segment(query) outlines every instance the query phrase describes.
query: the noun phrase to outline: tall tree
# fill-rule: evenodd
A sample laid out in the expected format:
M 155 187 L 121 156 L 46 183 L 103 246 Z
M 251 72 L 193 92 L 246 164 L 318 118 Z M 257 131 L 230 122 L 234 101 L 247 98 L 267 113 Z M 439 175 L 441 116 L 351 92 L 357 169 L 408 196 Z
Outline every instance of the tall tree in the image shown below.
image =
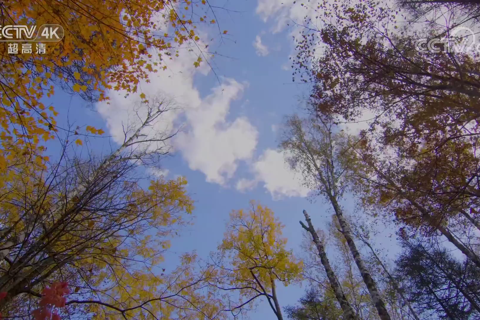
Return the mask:
M 305 294 L 300 300 L 300 306 L 289 306 L 285 307 L 285 311 L 287 314 L 288 318 L 295 320 L 333 320 L 342 319 L 342 311 L 335 305 L 334 298 L 331 296 L 325 295 L 317 289 L 312 287 L 307 290 Z
M 329 242 L 336 255 L 335 263 L 336 269 L 340 276 L 342 285 L 348 298 L 352 303 L 354 309 L 361 319 L 378 319 L 378 316 L 368 291 L 356 267 L 347 243 L 341 232 L 341 228 L 335 214 L 333 215 L 329 230 Z M 388 305 L 386 291 L 382 282 L 382 278 L 377 276 L 378 281 L 377 284 L 381 293 L 385 300 L 391 317 L 394 318 L 395 310 L 395 305 Z M 372 274 L 379 274 L 378 263 L 377 265 L 370 255 L 364 254 L 363 256 L 365 263 Z M 357 238 L 355 232 L 356 224 L 349 218 L 349 223 L 352 228 L 352 235 Z
M 276 318 L 280 320 L 284 319 L 277 291 L 277 285 L 281 282 L 284 286 L 301 279 L 301 274 L 303 263 L 295 258 L 292 253 L 286 249 L 287 238 L 281 237 L 283 226 L 270 209 L 252 201 L 250 208 L 247 212 L 243 210 L 236 210 L 231 213 L 223 241 L 219 248 L 222 258 L 216 265 L 222 269 L 223 280 L 219 283 L 224 290 L 238 290 L 244 301 L 239 307 L 248 304 L 261 297 L 266 299 Z
M 432 311 L 439 314 L 441 318 L 456 319 L 470 319 L 479 317 L 480 288 L 478 278 L 480 269 L 467 260 L 463 263 L 458 261 L 443 248 L 428 247 L 428 241 L 403 241 L 404 253 L 397 259 L 397 276 L 403 280 L 406 290 L 412 303 L 424 314 Z
M 414 229 L 421 227 L 425 233 L 439 232 L 480 267 L 480 259 L 452 230 L 450 223 L 455 222 L 459 215 L 467 216 L 473 224 L 476 219 L 475 213 L 478 206 L 480 162 L 476 155 L 479 136 L 478 128 L 480 112 L 478 108 L 479 86 L 477 74 L 480 66 L 473 55 L 466 53 L 452 53 L 447 50 L 436 52 L 420 52 L 416 47 L 419 33 L 404 31 L 396 32 L 397 21 L 381 3 L 374 1 L 368 3 L 371 10 L 367 11 L 364 5 L 349 6 L 348 1 L 335 9 L 325 3 L 317 12 L 324 23 L 321 30 L 307 30 L 299 45 L 299 67 L 308 69 L 307 74 L 314 84 L 309 106 L 312 112 L 333 117 L 337 121 L 358 121 L 361 114 L 367 110 L 373 114 L 370 128 L 362 133 L 362 141 L 356 145 L 365 151 L 360 158 L 368 166 L 371 174 L 362 175 L 365 183 L 359 189 L 365 197 L 394 213 L 399 222 Z M 320 40 L 325 46 L 319 59 L 312 59 L 311 53 Z M 427 29 L 435 36 L 439 31 Z
M 339 202 L 348 186 L 348 173 L 345 169 L 345 163 L 348 159 L 342 156 L 342 148 L 349 140 L 345 135 L 333 133 L 334 127 L 330 119 L 319 117 L 317 122 L 311 119 L 301 120 L 297 115 L 288 119 L 286 125 L 285 136 L 281 143 L 282 148 L 289 156 L 289 163 L 295 169 L 300 170 L 310 188 L 325 196 L 332 206 L 337 217 L 342 231 L 354 260 L 367 287 L 381 320 L 391 319 L 375 281 L 366 267 L 353 238 L 350 227 L 344 216 L 343 210 Z
M 209 275 L 208 270 L 195 274 L 195 256 L 186 254 L 177 269 L 168 272 L 162 271 L 163 255 L 178 227 L 187 224 L 194 205 L 185 189 L 186 181 L 182 178 L 168 181 L 163 178 L 152 179 L 146 187 L 136 169 L 146 158 L 166 155 L 165 143 L 172 136 L 161 132 L 149 133 L 149 128 L 168 110 L 166 104 L 145 104 L 141 121 L 133 131 L 126 131 L 124 143 L 107 157 L 85 157 L 75 153 L 78 148 L 74 135 L 66 137 L 59 160 L 46 164 L 29 162 L 28 157 L 20 158 L 15 171 L 2 172 L 2 201 L 0 219 L 0 292 L 7 292 L 6 296 L 0 303 L 1 313 L 29 318 L 30 306 L 34 306 L 41 296 L 42 289 L 57 281 L 67 281 L 73 289 L 66 306 L 97 319 L 113 318 L 136 319 L 156 319 L 156 315 L 211 319 L 216 318 L 219 311 L 214 299 L 206 299 L 200 285 Z
M 321 263 L 326 272 L 329 283 L 331 288 L 334 293 L 336 299 L 340 305 L 345 319 L 359 319 L 356 313 L 349 302 L 339 281 L 332 267 L 328 258 L 325 250 L 325 246 L 320 239 L 317 233 L 312 224 L 311 219 L 305 210 L 303 212 L 307 225 L 300 221 L 302 228 L 306 230 L 310 234 L 312 238 L 319 255 Z M 307 296 L 311 296 L 311 292 L 308 292 Z M 314 306 L 316 303 L 314 300 Z
M 399 283 L 395 278 L 393 272 L 390 271 L 387 264 L 387 261 L 383 259 L 377 252 L 374 248 L 371 242 L 371 238 L 370 233 L 363 225 L 357 226 L 354 225 L 353 231 L 356 238 L 363 242 L 367 246 L 370 251 L 375 263 L 380 266 L 380 273 L 383 273 L 387 286 L 391 288 L 390 292 L 391 292 L 390 296 L 392 297 L 389 302 L 390 305 L 393 306 L 394 312 L 399 311 L 400 316 L 403 320 L 403 311 L 401 307 L 402 305 L 406 305 L 408 309 L 407 314 L 416 320 L 421 320 L 411 305 L 409 301 L 406 297 Z M 386 296 L 389 297 L 388 293 Z

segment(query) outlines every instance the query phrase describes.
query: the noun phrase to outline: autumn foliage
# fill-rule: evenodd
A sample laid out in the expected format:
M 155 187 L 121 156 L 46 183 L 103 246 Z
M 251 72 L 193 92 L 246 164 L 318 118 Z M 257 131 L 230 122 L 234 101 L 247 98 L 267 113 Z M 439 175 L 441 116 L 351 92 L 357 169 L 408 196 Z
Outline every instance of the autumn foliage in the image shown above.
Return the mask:
M 54 138 L 59 129 L 56 122 L 59 106 L 47 105 L 47 100 L 59 89 L 78 95 L 91 103 L 108 98 L 106 90 L 123 90 L 129 93 L 137 92 L 139 82 L 143 80 L 148 81 L 148 73 L 166 68 L 163 62 L 179 55 L 179 47 L 187 41 L 199 41 L 196 30 L 198 24 L 207 24 L 216 23 L 205 14 L 210 10 L 204 1 L 198 2 L 170 0 L 166 1 L 74 1 L 21 1 L 3 2 L 0 7 L 2 13 L 0 25 L 20 25 L 24 24 L 40 26 L 44 24 L 59 24 L 66 31 L 63 40 L 57 43 L 47 43 L 47 54 L 8 54 L 6 45 L 0 47 L 1 62 L 0 99 L 2 106 L 0 110 L 0 139 L 2 146 L 0 153 L 0 170 L 5 170 L 17 154 L 28 154 L 35 160 L 45 161 L 42 154 L 43 143 Z M 203 60 L 199 55 L 196 65 Z
M 163 261 L 163 253 L 169 246 L 178 226 L 188 223 L 187 216 L 193 211 L 193 202 L 185 191 L 186 180 L 182 178 L 176 180 L 154 179 L 144 186 L 134 174 L 141 159 L 163 153 L 161 149 L 138 150 L 131 147 L 144 143 L 144 137 L 138 134 L 164 111 L 160 105 L 145 118 L 141 126 L 126 134 L 125 143 L 105 157 L 83 158 L 76 153 L 77 145 L 70 139 L 62 140 L 62 153 L 68 155 L 46 165 L 42 164 L 33 165 L 19 158 L 17 167 L 5 174 L 15 178 L 10 180 L 5 178 L 2 187 L 8 197 L 3 200 L 0 237 L 2 260 L 0 264 L 0 291 L 9 293 L 0 303 L 1 309 L 9 314 L 25 315 L 31 312 L 28 307 L 43 291 L 44 297 L 36 314 L 42 317 L 51 311 L 49 305 L 64 306 L 65 300 L 62 295 L 68 292 L 65 282 L 72 288 L 71 300 L 65 303 L 79 311 L 93 314 L 99 318 L 123 314 L 137 319 L 154 310 L 166 314 L 179 311 L 164 302 L 196 295 L 190 284 L 195 282 L 196 275 L 187 271 L 192 260 L 185 260 L 185 264 L 161 277 L 155 271 Z M 49 286 L 53 279 L 61 284 Z M 149 137 L 148 142 L 154 142 L 156 137 Z
M 69 294 L 70 292 L 67 282 L 58 282 L 49 287 L 45 288 L 42 293 L 42 297 L 39 303 L 40 308 L 33 311 L 33 315 L 35 320 L 45 320 L 49 319 L 56 320 L 61 320 L 60 316 L 56 313 L 51 311 L 53 307 L 61 308 L 66 306 L 66 302 L 65 295 Z
M 223 284 L 224 288 L 235 289 L 241 292 L 241 299 L 238 307 L 250 304 L 257 298 L 264 297 L 277 318 L 282 320 L 282 311 L 277 292 L 278 282 L 285 286 L 300 281 L 303 262 L 295 258 L 292 252 L 286 249 L 287 238 L 282 237 L 283 226 L 275 216 L 272 210 L 251 200 L 249 211 L 235 210 L 231 212 L 222 244 L 218 247 L 223 256 Z
M 308 214 L 304 210 L 310 250 L 315 243 L 310 271 L 288 246 L 280 218 L 270 209 L 252 200 L 248 208 L 231 211 L 221 243 L 207 258 L 190 251 L 179 255 L 177 266 L 167 264 L 167 253 L 184 227 L 190 225 L 194 207 L 184 176 L 171 180 L 158 173 L 162 158 L 169 153 L 168 142 L 175 134 L 160 131 L 156 125 L 169 109 L 164 100 L 148 98 L 139 87 L 152 73 L 165 71 L 168 61 L 181 56 L 183 49 L 197 52 L 195 68 L 208 58 L 202 51 L 199 27 L 216 24 L 214 8 L 207 0 L 66 1 L 22 0 L 0 2 L 0 26 L 58 24 L 66 31 L 62 41 L 47 44 L 47 54 L 9 54 L 5 45 L 0 47 L 0 310 L 5 318 L 57 320 L 66 313 L 81 319 L 239 319 L 263 300 L 278 320 L 284 320 L 283 312 L 296 319 L 417 319 L 434 310 L 440 317 L 453 318 L 460 313 L 465 320 L 480 313 L 478 233 L 480 229 L 480 159 L 478 155 L 480 116 L 480 90 L 478 53 L 419 51 L 416 42 L 420 37 L 441 38 L 457 25 L 478 24 L 478 7 L 475 3 L 418 1 L 405 12 L 405 4 L 392 8 L 378 0 L 317 1 L 313 8 L 301 3 L 293 3 L 308 10 L 293 59 L 294 78 L 312 86 L 306 105 L 307 117 L 287 117 L 281 148 L 291 169 L 301 174 L 311 196 L 321 195 L 335 214 L 329 229 L 339 259 L 332 256 L 327 237 L 318 234 Z M 80 97 L 89 104 L 110 100 L 108 94 L 139 95 L 138 122 L 121 124 L 124 135 L 112 149 L 99 156 L 80 135 L 95 137 L 106 133 L 90 124 L 75 129 L 59 125 L 63 106 L 48 103 L 59 91 Z M 357 224 L 381 221 L 392 222 L 404 252 L 396 261 L 400 269 L 390 270 Z M 313 286 L 299 308 L 284 308 L 277 289 L 307 280 Z M 371 114 L 367 129 L 351 135 L 343 125 L 362 122 L 364 114 Z M 438 26 L 430 10 L 441 9 L 452 17 L 452 25 Z M 356 198 L 362 219 L 352 219 L 344 201 Z M 438 245 L 444 240 L 465 259 L 457 260 Z M 421 16 L 429 21 L 425 28 L 411 28 Z M 404 28 L 399 23 L 407 13 L 415 15 Z M 55 155 L 47 156 L 47 144 L 56 143 Z

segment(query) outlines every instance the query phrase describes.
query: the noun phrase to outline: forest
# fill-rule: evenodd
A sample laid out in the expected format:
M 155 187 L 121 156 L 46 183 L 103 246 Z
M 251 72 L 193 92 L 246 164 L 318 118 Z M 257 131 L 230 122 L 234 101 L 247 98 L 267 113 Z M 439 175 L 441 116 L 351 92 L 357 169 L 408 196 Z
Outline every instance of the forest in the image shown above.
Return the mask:
M 480 319 L 480 156 L 475 152 L 480 136 L 480 75 L 480 5 L 478 0 L 284 0 L 147 0 L 10 0 L 0 2 L 0 26 L 59 25 L 65 30 L 60 41 L 46 43 L 46 52 L 31 52 L 28 38 L 10 39 L 5 27 L 0 35 L 0 319 L 192 319 L 363 320 Z M 276 155 L 281 167 L 272 161 Z

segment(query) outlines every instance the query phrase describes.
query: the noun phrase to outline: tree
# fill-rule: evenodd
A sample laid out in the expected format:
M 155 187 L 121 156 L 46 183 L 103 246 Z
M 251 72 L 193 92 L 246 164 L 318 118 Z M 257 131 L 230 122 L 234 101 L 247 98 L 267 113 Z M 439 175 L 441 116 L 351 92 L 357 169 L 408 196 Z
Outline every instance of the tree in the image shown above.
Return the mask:
M 345 1 L 340 4 L 322 3 L 316 9 L 315 15 L 320 21 L 309 20 L 298 45 L 297 67 L 307 75 L 305 81 L 314 84 L 307 110 L 320 119 L 329 118 L 336 123 L 360 121 L 366 110 L 373 113 L 369 129 L 362 131 L 358 139 L 352 139 L 344 155 L 349 159 L 350 186 L 364 201 L 364 209 L 375 217 L 380 213 L 394 218 L 399 227 L 399 235 L 404 239 L 422 234 L 430 238 L 441 235 L 462 252 L 472 265 L 480 266 L 479 256 L 470 243 L 479 240 L 474 233 L 468 234 L 461 229 L 478 228 L 478 178 L 479 166 L 477 154 L 478 136 L 478 70 L 477 53 L 450 51 L 461 39 L 457 38 L 448 43 L 443 42 L 441 50 L 425 52 L 418 49 L 418 39 L 439 39 L 455 26 L 476 23 L 474 13 L 452 24 L 432 26 L 426 25 L 420 31 L 399 26 L 397 17 L 403 13 L 397 10 L 393 11 L 379 2 L 371 1 L 353 4 Z M 312 54 L 322 43 L 320 56 Z
M 333 320 L 342 319 L 342 312 L 337 307 L 332 297 L 327 295 L 323 296 L 319 289 L 314 288 L 310 288 L 300 300 L 300 306 L 289 306 L 284 309 L 290 319 L 299 320 Z
M 356 313 L 353 309 L 347 298 L 341 285 L 334 271 L 331 266 L 325 250 L 325 247 L 314 228 L 310 218 L 306 211 L 304 209 L 303 213 L 307 222 L 307 225 L 300 221 L 302 228 L 306 230 L 311 235 L 316 248 L 317 248 L 321 263 L 324 268 L 331 288 L 334 293 L 336 299 L 340 305 L 345 319 L 359 319 Z M 311 305 L 317 306 L 317 302 L 315 301 L 308 303 Z M 307 297 L 313 293 L 308 291 Z M 289 310 L 293 312 L 294 308 Z M 301 302 L 302 305 L 306 303 Z
M 412 303 L 424 314 L 431 312 L 437 313 L 441 318 L 456 319 L 470 319 L 479 315 L 479 290 L 478 275 L 479 269 L 469 261 L 459 262 L 448 253 L 445 248 L 437 248 L 430 246 L 428 242 L 416 241 L 403 241 L 404 251 L 396 262 L 397 266 L 396 274 L 398 278 L 403 279 L 407 293 Z
M 0 25 L 35 25 L 38 32 L 42 24 L 59 24 L 65 32 L 62 42 L 48 43 L 47 54 L 25 54 L 13 55 L 7 53 L 8 45 L 0 47 L 1 60 L 0 71 L 3 77 L 0 81 L 0 100 L 2 104 L 0 115 L 2 149 L 0 153 L 0 170 L 4 170 L 17 155 L 10 145 L 15 144 L 21 147 L 21 152 L 35 153 L 40 143 L 54 138 L 55 132 L 59 129 L 55 120 L 58 111 L 52 106 L 46 106 L 42 98 L 53 95 L 57 84 L 68 92 L 77 93 L 90 102 L 107 99 L 106 89 L 123 90 L 129 93 L 135 93 L 141 80 L 148 80 L 148 73 L 166 68 L 164 61 L 172 59 L 179 54 L 178 47 L 188 42 L 198 44 L 199 38 L 196 33 L 196 26 L 202 24 L 217 23 L 206 16 L 212 10 L 206 1 L 197 2 L 172 0 L 162 1 L 93 1 L 85 0 L 76 2 L 43 0 L 39 1 L 21 0 L 0 3 Z M 205 55 L 200 53 L 196 65 L 205 59 Z
M 340 276 L 341 282 L 347 297 L 352 302 L 352 306 L 361 319 L 378 319 L 378 316 L 368 291 L 358 270 L 355 266 L 355 262 L 352 257 L 347 243 L 341 232 L 341 228 L 336 215 L 332 215 L 332 220 L 330 224 L 329 237 L 330 242 L 335 250 L 336 255 L 335 264 L 337 272 Z M 391 317 L 395 319 L 396 304 L 388 305 L 386 289 L 382 282 L 382 277 L 378 277 L 379 271 L 378 265 L 373 261 L 369 255 L 364 254 L 363 258 L 370 272 L 376 275 L 377 284 L 380 291 L 386 302 L 386 306 Z M 355 232 L 356 224 L 350 218 L 348 222 L 352 229 L 352 235 L 357 239 Z
M 66 304 L 73 312 L 94 319 L 118 318 L 131 319 L 156 319 L 156 315 L 201 319 L 219 318 L 215 301 L 204 288 L 203 281 L 209 278 L 209 270 L 196 271 L 194 254 L 183 255 L 179 268 L 169 271 L 162 270 L 163 255 L 179 227 L 188 223 L 188 215 L 192 213 L 193 203 L 185 189 L 186 182 L 184 178 L 168 181 L 162 178 L 154 179 L 145 186 L 136 169 L 146 159 L 166 154 L 165 144 L 172 135 L 160 132 L 148 134 L 149 128 L 168 110 L 166 104 L 143 104 L 143 109 L 138 111 L 138 123 L 134 130 L 126 131 L 124 143 L 108 156 L 86 158 L 73 152 L 78 149 L 73 133 L 63 141 L 63 150 L 56 163 L 28 163 L 28 157 L 18 159 L 16 170 L 2 171 L 2 202 L 0 219 L 0 292 L 7 292 L 7 296 L 0 303 L 2 314 L 28 317 L 45 287 L 59 281 L 68 283 L 72 291 Z
M 373 302 L 381 319 L 385 320 L 390 318 L 375 281 L 370 274 L 358 250 L 353 238 L 349 224 L 345 218 L 339 202 L 348 185 L 348 173 L 345 169 L 347 158 L 342 156 L 342 146 L 348 145 L 348 137 L 341 134 L 333 134 L 333 126 L 329 119 L 319 117 L 317 122 L 311 119 L 301 120 L 297 115 L 287 119 L 284 139 L 282 140 L 281 145 L 289 157 L 289 162 L 292 168 L 301 171 L 309 187 L 325 197 L 330 202 L 339 221 L 342 233 L 346 240 L 351 253 L 371 296 Z
M 479 2 L 476 0 L 417 0 L 410 1 L 406 0 L 397 0 L 399 7 L 410 13 L 411 17 L 410 22 L 417 23 L 421 20 L 425 20 L 431 23 L 435 22 L 435 16 L 439 16 L 441 14 L 445 15 L 447 14 L 454 19 L 454 23 L 449 22 L 454 25 L 459 25 L 464 24 L 470 21 L 473 23 L 478 23 L 478 19 L 480 11 Z
M 308 244 L 313 237 L 314 246 L 304 244 L 303 251 L 309 254 L 301 259 L 305 262 L 304 278 L 309 281 L 311 289 L 306 291 L 305 299 L 313 294 L 311 291 L 315 292 L 318 296 L 306 301 L 311 301 L 306 304 L 301 301 L 301 306 L 288 308 L 293 319 L 305 317 L 315 318 L 324 315 L 317 312 L 320 303 L 329 310 L 340 310 L 342 299 L 346 301 L 354 316 L 364 320 L 377 319 L 376 309 L 361 276 L 356 268 L 345 239 L 341 233 L 339 224 L 335 214 L 333 215 L 328 235 L 324 236 L 322 230 L 315 231 L 312 226 L 313 233 L 308 231 Z M 364 233 L 358 231 L 359 218 L 354 225 L 350 222 L 354 236 L 368 246 L 374 255 L 364 255 L 365 262 L 368 266 L 370 271 L 375 274 L 379 288 L 387 304 L 388 311 L 393 319 L 420 319 L 409 305 L 398 283 L 394 278 L 372 246 Z M 345 313 L 336 317 L 348 318 Z M 409 309 L 405 308 L 406 301 Z M 334 282 L 330 281 L 334 275 Z M 328 257 L 326 251 L 330 251 Z M 337 304 L 333 299 L 337 299 Z
M 217 262 L 217 267 L 222 270 L 222 279 L 218 285 L 224 290 L 238 291 L 242 298 L 242 303 L 231 309 L 238 309 L 252 302 L 259 297 L 265 297 L 276 318 L 282 320 L 283 316 L 277 293 L 277 284 L 281 283 L 286 286 L 293 282 L 301 280 L 301 274 L 303 263 L 295 258 L 292 253 L 286 249 L 287 239 L 282 237 L 283 226 L 275 216 L 271 210 L 252 201 L 249 211 L 237 210 L 231 213 L 223 241 L 219 248 L 222 260 Z
M 378 264 L 381 268 L 380 273 L 382 273 L 384 278 L 387 285 L 386 291 L 390 290 L 390 294 L 386 294 L 387 300 L 390 295 L 391 299 L 387 302 L 392 306 L 391 310 L 395 313 L 399 313 L 401 318 L 404 318 L 403 314 L 403 310 L 402 306 L 406 305 L 408 309 L 408 313 L 412 318 L 416 320 L 420 320 L 417 314 L 406 297 L 398 282 L 392 273 L 389 269 L 385 262 L 379 255 L 373 247 L 371 241 L 370 232 L 362 225 L 359 227 L 354 225 L 353 231 L 356 238 L 363 242 L 368 248 L 371 252 L 371 254 L 376 264 Z
M 307 73 L 314 86 L 309 106 L 311 113 L 334 118 L 336 122 L 345 121 L 357 121 L 362 113 L 367 110 L 373 113 L 370 129 L 363 132 L 355 148 L 362 149 L 360 158 L 370 173 L 362 175 L 363 182 L 357 190 L 371 203 L 378 203 L 381 210 L 388 206 L 388 212 L 394 214 L 399 223 L 407 225 L 411 229 L 422 228 L 425 235 L 439 232 L 480 267 L 480 261 L 476 254 L 459 240 L 449 224 L 453 223 L 462 215 L 475 225 L 478 203 L 478 175 L 480 171 L 479 161 L 477 156 L 479 111 L 478 106 L 478 63 L 470 53 L 453 53 L 446 50 L 435 52 L 422 52 L 416 49 L 417 34 L 403 30 L 395 32 L 396 20 L 389 12 L 377 2 L 371 1 L 367 12 L 364 5 L 350 6 L 344 4 L 334 10 L 330 7 L 322 7 L 326 12 L 318 14 L 325 23 L 321 30 L 306 30 L 304 39 L 299 43 L 299 67 L 308 69 Z M 325 46 L 319 60 L 312 60 L 311 52 L 318 42 L 320 37 Z M 437 30 L 427 29 L 431 34 L 422 35 L 429 38 L 441 35 Z M 333 16 L 329 19 L 324 18 L 327 13 Z

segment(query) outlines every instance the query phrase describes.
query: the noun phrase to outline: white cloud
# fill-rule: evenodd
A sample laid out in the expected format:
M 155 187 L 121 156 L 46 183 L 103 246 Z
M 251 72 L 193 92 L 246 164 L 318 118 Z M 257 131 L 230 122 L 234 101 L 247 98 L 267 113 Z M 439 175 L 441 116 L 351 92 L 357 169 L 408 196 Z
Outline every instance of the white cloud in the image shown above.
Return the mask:
M 305 29 L 305 24 L 310 24 L 309 27 L 321 29 L 323 23 L 318 16 L 324 14 L 320 8 L 326 4 L 336 6 L 337 0 L 313 0 L 300 2 L 295 0 L 258 0 L 256 9 L 256 13 L 265 23 L 270 22 L 270 32 L 274 34 L 284 30 L 290 25 L 288 36 L 291 40 L 293 38 L 301 40 L 300 36 Z M 322 51 L 321 40 L 319 36 L 316 40 L 318 46 L 316 51 L 313 54 L 315 58 L 321 57 Z M 395 0 L 389 0 L 382 2 L 382 6 L 387 9 L 391 9 L 395 4 Z M 359 0 L 349 0 L 349 5 L 353 7 L 362 2 Z M 394 24 L 389 24 L 389 31 L 396 31 Z M 399 22 L 403 20 L 398 14 L 396 18 Z M 296 56 L 296 53 L 291 56 L 292 57 Z M 295 45 L 295 39 L 292 44 Z M 328 20 L 330 18 L 324 18 Z
M 192 170 L 199 170 L 206 174 L 207 181 L 218 183 L 222 185 L 233 176 L 238 166 L 238 161 L 251 159 L 257 143 L 258 132 L 245 117 L 239 117 L 231 123 L 227 122 L 226 118 L 231 101 L 238 98 L 245 86 L 233 80 L 227 80 L 225 84 L 214 89 L 211 95 L 206 97 L 199 108 L 186 114 L 192 129 L 187 133 L 181 132 L 176 139 L 176 146 L 180 148 L 184 157 Z
M 150 168 L 149 167 L 148 172 L 154 176 L 159 177 L 167 177 L 170 171 L 167 169 L 160 169 L 154 168 Z
M 228 122 L 226 118 L 232 101 L 239 98 L 246 85 L 239 83 L 232 79 L 223 79 L 222 84 L 212 89 L 212 93 L 203 99 L 193 82 L 194 76 L 198 74 L 206 75 L 210 71 L 205 63 L 199 68 L 195 68 L 193 64 L 197 58 L 197 54 L 184 49 L 180 56 L 166 62 L 167 69 L 159 72 L 150 74 L 149 83 L 142 81 L 139 85 L 138 94 L 129 96 L 125 99 L 126 92 L 110 92 L 111 99 L 110 104 L 102 103 L 97 104 L 97 109 L 106 122 L 111 135 L 114 141 L 119 144 L 123 142 L 123 126 L 127 123 L 138 122 L 136 111 L 141 115 L 146 111 L 134 107 L 139 102 L 139 93 L 145 93 L 150 101 L 155 95 L 172 102 L 175 109 L 167 112 L 150 128 L 149 135 L 161 132 L 172 132 L 178 128 L 182 119 L 182 127 L 186 128 L 170 141 L 172 149 L 184 158 L 192 170 L 199 170 L 205 174 L 207 181 L 224 184 L 234 175 L 239 161 L 246 160 L 252 157 L 257 143 L 257 131 L 246 117 L 238 117 Z
M 309 194 L 309 189 L 302 185 L 302 181 L 300 175 L 293 171 L 286 162 L 286 154 L 280 151 L 267 148 L 257 162 L 255 162 L 254 167 L 256 178 L 264 183 L 264 187 L 269 191 L 273 198 L 279 198 L 283 196 L 292 197 L 305 197 Z
M 239 180 L 236 186 L 237 190 L 243 191 L 251 189 L 255 187 L 259 183 L 263 184 L 263 187 L 271 194 L 272 198 L 277 200 L 283 197 L 306 197 L 309 193 L 309 189 L 302 185 L 302 180 L 301 176 L 290 168 L 286 161 L 287 156 L 284 152 L 279 150 L 266 149 L 256 162 L 254 162 L 251 169 L 254 175 L 254 179 L 250 180 L 244 179 Z
M 261 39 L 260 35 L 257 35 L 254 42 L 253 41 L 253 45 L 256 50 L 256 54 L 259 56 L 266 56 L 269 54 L 269 50 L 267 46 L 263 44 Z
M 244 191 L 250 190 L 257 186 L 258 182 L 258 181 L 254 179 L 251 180 L 243 178 L 239 180 L 236 185 L 236 189 L 241 192 L 246 192 Z
M 301 24 L 306 15 L 314 17 L 315 13 L 314 9 L 320 1 L 314 1 L 306 3 L 302 6 L 294 4 L 295 0 L 258 0 L 258 4 L 255 12 L 261 17 L 264 23 L 273 18 L 274 22 L 271 32 L 278 33 L 284 29 L 289 21 L 293 21 Z

